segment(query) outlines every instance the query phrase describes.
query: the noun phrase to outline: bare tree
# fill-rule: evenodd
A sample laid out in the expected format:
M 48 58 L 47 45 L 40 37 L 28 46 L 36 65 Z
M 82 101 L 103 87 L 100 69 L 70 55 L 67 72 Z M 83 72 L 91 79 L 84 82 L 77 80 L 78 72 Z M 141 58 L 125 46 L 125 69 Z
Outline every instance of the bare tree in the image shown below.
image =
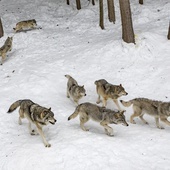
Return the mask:
M 81 8 L 81 4 L 80 0 L 76 0 L 77 9 L 80 10 Z
M 67 5 L 71 5 L 70 4 L 69 0 L 66 0 Z
M 4 36 L 4 32 L 3 29 L 1 18 L 0 19 L 0 38 Z
M 130 43 L 135 43 L 135 38 L 134 34 L 132 21 L 131 14 L 130 4 L 129 0 L 119 0 L 120 8 L 121 15 L 122 27 L 122 38 L 125 42 Z
M 104 29 L 104 17 L 103 4 L 103 0 L 99 0 L 99 9 L 100 13 L 99 26 L 102 28 L 100 29 Z
M 170 23 L 169 21 L 169 27 L 168 34 L 167 37 L 169 41 L 170 39 Z
M 107 0 L 108 10 L 108 15 L 109 21 L 115 23 L 115 11 L 114 4 L 114 0 Z
M 143 5 L 143 0 L 139 0 L 139 4 Z

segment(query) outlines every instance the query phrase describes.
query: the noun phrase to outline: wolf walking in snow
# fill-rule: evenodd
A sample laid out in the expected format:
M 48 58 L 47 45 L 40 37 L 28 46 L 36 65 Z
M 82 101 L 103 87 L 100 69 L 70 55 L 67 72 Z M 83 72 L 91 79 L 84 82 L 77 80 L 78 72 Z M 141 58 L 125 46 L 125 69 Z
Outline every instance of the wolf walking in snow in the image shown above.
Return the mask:
M 96 80 L 95 82 L 97 94 L 98 94 L 98 98 L 96 103 L 99 104 L 101 102 L 100 97 L 104 98 L 103 99 L 103 105 L 105 108 L 107 104 L 107 100 L 110 98 L 112 99 L 120 111 L 121 109 L 118 102 L 118 98 L 124 95 L 128 95 L 128 94 L 125 90 L 123 86 L 121 84 L 119 85 L 113 85 L 109 83 L 104 79 L 99 79 L 101 80 Z
M 18 122 L 21 126 L 22 122 L 21 119 L 25 117 L 28 119 L 29 123 L 28 128 L 29 126 L 29 131 L 31 135 L 35 135 L 39 133 L 42 139 L 45 146 L 45 147 L 49 147 L 51 146 L 46 140 L 42 130 L 42 127 L 50 123 L 54 125 L 56 121 L 55 117 L 54 119 L 54 114 L 51 110 L 51 108 L 48 109 L 37 104 L 36 104 L 30 100 L 26 99 L 24 100 L 19 100 L 13 103 L 10 107 L 8 111 L 8 113 L 10 113 L 14 111 L 17 107 L 21 107 L 19 109 L 19 118 Z M 37 128 L 38 132 L 38 133 L 34 130 L 32 130 L 31 125 L 31 124 L 35 124 Z
M 36 20 L 34 19 L 31 20 L 21 21 L 17 23 L 15 28 L 12 28 L 16 31 L 14 32 L 17 32 L 30 29 L 34 29 L 37 25 Z
M 0 56 L 2 57 L 1 62 L 1 66 L 6 58 L 7 54 L 7 52 L 8 52 L 12 50 L 12 45 L 13 37 L 8 37 L 5 42 L 4 44 L 0 49 Z
M 125 111 L 115 111 L 108 109 L 104 108 L 106 107 L 101 107 L 91 103 L 85 102 L 87 103 L 83 103 L 77 106 L 73 114 L 68 117 L 68 120 L 70 120 L 74 118 L 79 115 L 80 121 L 80 126 L 82 130 L 87 131 L 89 130 L 85 128 L 84 125 L 89 119 L 91 119 L 95 121 L 100 122 L 100 125 L 104 127 L 106 134 L 110 136 L 113 136 L 113 129 L 107 124 L 121 124 L 125 126 L 128 126 L 128 124 L 125 119 L 124 112 Z
M 131 115 L 130 120 L 131 123 L 135 124 L 134 118 L 137 117 L 139 117 L 145 124 L 149 124 L 148 123 L 143 117 L 143 116 L 146 112 L 147 114 L 153 116 L 155 119 L 156 124 L 157 128 L 162 129 L 164 128 L 159 124 L 159 119 L 163 122 L 167 124 L 168 125 L 170 125 L 170 123 L 167 119 L 170 115 L 170 102 L 164 102 L 160 101 L 152 100 L 145 98 L 136 98 L 129 101 L 124 102 L 126 101 L 120 100 L 120 102 L 124 105 L 122 106 L 128 107 L 132 105 L 133 105 L 133 109 L 134 113 Z
M 69 75 L 65 75 L 66 78 L 68 78 L 67 87 L 67 97 L 69 98 L 71 97 L 77 106 L 79 103 L 78 103 L 80 99 L 84 96 L 86 96 L 86 91 L 84 87 L 84 84 L 83 86 L 79 86 L 76 80 Z

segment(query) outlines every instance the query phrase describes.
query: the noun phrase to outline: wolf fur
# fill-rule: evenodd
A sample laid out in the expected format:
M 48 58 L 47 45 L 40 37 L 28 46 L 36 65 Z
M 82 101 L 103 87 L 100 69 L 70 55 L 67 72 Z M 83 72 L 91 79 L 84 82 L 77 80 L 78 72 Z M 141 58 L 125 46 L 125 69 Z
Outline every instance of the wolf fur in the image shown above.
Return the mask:
M 25 29 L 34 29 L 37 25 L 36 20 L 34 19 L 31 20 L 21 21 L 17 23 L 15 28 L 12 28 L 16 31 L 15 32 L 23 31 Z
M 69 98 L 71 97 L 77 106 L 79 104 L 79 100 L 84 96 L 86 96 L 86 91 L 84 87 L 84 84 L 83 86 L 79 86 L 76 80 L 69 75 L 65 75 L 66 78 L 68 78 L 67 87 L 67 97 Z
M 2 57 L 1 62 L 1 66 L 6 58 L 7 54 L 7 52 L 8 52 L 12 50 L 12 45 L 13 37 L 8 37 L 5 42 L 4 44 L 0 49 L 0 56 Z
M 118 102 L 118 98 L 124 95 L 128 95 L 128 94 L 125 90 L 123 86 L 121 84 L 119 85 L 113 85 L 109 83 L 104 79 L 100 79 L 95 81 L 96 89 L 98 96 L 98 98 L 96 102 L 98 105 L 101 101 L 100 97 L 102 97 L 103 98 L 102 103 L 103 101 L 103 106 L 106 107 L 107 103 L 107 101 L 109 98 L 112 99 L 120 111 L 121 109 Z
M 100 125 L 104 127 L 106 134 L 110 136 L 113 136 L 113 129 L 107 124 L 121 124 L 127 126 L 128 126 L 128 124 L 125 119 L 124 112 L 125 111 L 115 111 L 108 109 L 104 108 L 106 107 L 101 107 L 91 103 L 85 102 L 87 103 L 83 103 L 77 106 L 73 114 L 68 117 L 68 120 L 70 120 L 74 118 L 79 115 L 80 121 L 80 126 L 82 130 L 87 131 L 89 130 L 85 128 L 84 125 L 89 119 L 91 119 L 95 121 L 100 122 Z
M 24 99 L 26 100 L 19 100 L 13 103 L 10 107 L 8 111 L 8 113 L 10 113 L 17 109 L 19 106 L 19 118 L 18 122 L 21 126 L 22 123 L 21 118 L 22 120 L 25 116 L 28 119 L 29 123 L 28 127 L 31 135 L 35 135 L 38 133 L 34 130 L 32 130 L 31 125 L 31 124 L 35 124 L 37 128 L 38 132 L 40 135 L 42 139 L 45 146 L 45 147 L 49 147 L 51 146 L 46 140 L 42 130 L 42 127 L 48 124 L 48 123 L 55 124 L 56 120 L 54 117 L 54 113 L 51 110 L 51 108 L 48 109 L 37 104 L 28 99 Z
M 170 126 L 170 123 L 167 122 L 167 118 L 170 114 L 170 112 L 169 111 L 169 115 L 167 111 L 168 107 L 164 107 L 168 105 L 163 102 L 154 100 L 152 100 L 145 98 L 136 98 L 129 101 L 125 101 L 121 100 L 119 101 L 124 105 L 122 106 L 128 107 L 132 105 L 133 105 L 133 113 L 130 118 L 130 122 L 134 124 L 137 123 L 134 120 L 135 117 L 139 117 L 145 124 L 149 124 L 148 123 L 143 117 L 145 113 L 154 117 L 155 119 L 156 124 L 157 128 L 162 129 L 164 128 L 159 124 L 159 119 L 167 124 L 169 124 Z

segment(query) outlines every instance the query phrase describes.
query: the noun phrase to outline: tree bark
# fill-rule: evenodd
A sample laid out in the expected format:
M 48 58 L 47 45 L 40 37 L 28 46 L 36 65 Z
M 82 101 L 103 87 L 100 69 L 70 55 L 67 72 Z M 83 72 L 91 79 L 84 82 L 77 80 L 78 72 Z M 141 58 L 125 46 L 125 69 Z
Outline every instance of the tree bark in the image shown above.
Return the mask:
M 99 0 L 99 9 L 100 13 L 99 26 L 102 28 L 100 29 L 104 29 L 104 17 L 103 4 L 103 0 Z
M 95 0 L 92 0 L 92 5 L 95 5 Z
M 115 23 L 115 19 L 116 21 L 115 16 L 115 11 L 114 4 L 114 0 L 107 0 L 108 10 L 108 15 L 109 21 Z
M 76 0 L 77 8 L 79 11 L 81 8 L 81 4 L 80 0 Z
M 65 0 L 67 1 L 67 5 L 71 5 L 70 4 L 69 0 Z
M 143 0 L 139 0 L 139 4 L 143 5 Z
M 168 34 L 167 37 L 169 41 L 170 39 L 170 24 L 169 22 L 169 27 Z
M 119 0 L 120 8 L 121 15 L 122 27 L 122 38 L 125 42 L 130 43 L 135 43 L 135 41 L 132 21 L 131 14 L 130 4 L 129 0 Z
M 4 36 L 3 25 L 2 24 L 1 17 L 0 19 L 0 38 Z

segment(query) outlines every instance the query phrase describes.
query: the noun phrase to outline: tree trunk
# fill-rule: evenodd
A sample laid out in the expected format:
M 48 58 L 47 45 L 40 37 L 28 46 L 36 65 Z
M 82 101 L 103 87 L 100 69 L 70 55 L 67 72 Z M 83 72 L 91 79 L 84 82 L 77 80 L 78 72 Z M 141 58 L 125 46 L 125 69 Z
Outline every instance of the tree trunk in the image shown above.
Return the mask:
M 167 37 L 169 41 L 170 39 L 170 24 L 169 22 L 169 27 L 168 34 Z
M 95 5 L 95 0 L 92 0 L 92 5 Z
M 80 0 L 76 0 L 77 8 L 79 11 L 81 8 L 81 4 Z
M 143 0 L 139 0 L 139 4 L 143 5 Z
M 0 19 L 0 38 L 4 36 L 4 32 L 3 29 L 1 18 Z
M 102 28 L 100 29 L 104 29 L 104 17 L 103 4 L 103 0 L 99 0 L 99 7 L 100 11 L 99 9 L 100 13 L 99 26 Z
M 135 41 L 132 21 L 131 14 L 130 4 L 129 0 L 119 0 L 120 8 L 121 15 L 122 27 L 122 38 L 125 42 L 130 43 L 135 43 Z
M 67 5 L 71 5 L 70 4 L 69 0 L 67 0 Z
M 108 15 L 109 21 L 115 23 L 115 11 L 114 4 L 114 0 L 107 0 L 108 8 Z

